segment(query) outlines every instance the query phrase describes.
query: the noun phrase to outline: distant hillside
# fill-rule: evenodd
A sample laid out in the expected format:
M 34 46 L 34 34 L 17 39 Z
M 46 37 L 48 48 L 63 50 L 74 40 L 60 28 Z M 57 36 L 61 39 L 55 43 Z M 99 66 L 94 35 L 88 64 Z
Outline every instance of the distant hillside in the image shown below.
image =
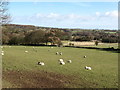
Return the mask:
M 5 24 L 2 26 L 6 26 L 11 28 L 12 29 L 17 30 L 21 30 L 25 31 L 30 30 L 30 31 L 35 30 L 45 30 L 43 31 L 48 30 L 60 30 L 66 32 L 70 32 L 74 33 L 84 31 L 92 31 L 90 30 L 95 31 L 96 30 L 102 32 L 100 31 L 104 32 L 102 31 L 110 33 L 109 32 L 111 33 L 112 32 L 119 32 L 116 30 L 111 30 L 97 29 L 74 29 L 60 28 L 55 28 L 47 27 L 43 27 L 31 25 L 26 25 L 12 24 Z
M 93 29 L 73 29 L 59 28 L 43 27 L 31 25 L 26 25 L 10 24 L 5 24 L 4 26 L 3 24 L 2 31 L 2 43 L 5 44 L 12 44 L 14 45 L 25 44 L 23 45 L 28 44 L 32 44 L 36 45 L 37 44 L 41 44 L 46 43 L 46 46 L 48 42 L 51 43 L 52 43 L 52 45 L 56 44 L 61 45 L 61 41 L 63 40 L 76 41 L 97 41 L 107 43 L 117 43 L 119 39 L 118 34 L 118 30 L 106 30 L 100 29 L 102 30 L 95 29 L 97 30 Z

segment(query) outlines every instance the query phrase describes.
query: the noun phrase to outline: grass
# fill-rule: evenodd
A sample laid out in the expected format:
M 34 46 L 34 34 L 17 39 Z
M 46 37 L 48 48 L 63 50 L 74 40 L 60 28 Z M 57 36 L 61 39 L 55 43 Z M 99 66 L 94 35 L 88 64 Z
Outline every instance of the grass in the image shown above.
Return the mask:
M 118 43 L 103 43 L 105 44 L 100 44 L 97 46 L 93 45 L 95 46 L 89 46 L 91 45 L 85 46 L 83 47 L 92 47 L 105 48 L 114 47 L 114 49 L 118 49 Z
M 4 46 L 3 50 L 5 53 L 5 55 L 3 57 L 3 71 L 16 70 L 33 71 L 39 71 L 39 72 L 43 70 L 45 71 L 52 72 L 60 74 L 72 76 L 74 78 L 68 86 L 72 88 L 84 88 L 82 87 L 90 88 L 88 87 L 95 88 L 117 88 L 118 86 L 118 64 L 118 55 L 119 54 L 105 51 L 103 51 L 88 49 L 75 48 L 65 47 L 61 48 L 57 47 L 52 48 L 48 47 L 36 47 L 34 48 L 38 51 L 36 52 L 34 51 L 32 47 L 33 46 L 27 46 L 25 49 L 25 46 L 12 46 L 10 49 L 8 46 Z M 58 60 L 61 58 L 63 58 L 66 63 L 67 64 L 63 66 L 59 65 Z M 10 85 L 14 84 L 4 80 L 3 85 L 4 87 L 8 87 L 8 83 Z M 43 61 L 45 64 L 45 66 L 41 66 L 37 65 L 38 60 L 39 61 Z M 85 66 L 89 66 L 93 69 L 90 71 L 84 69 Z M 63 52 L 63 55 L 58 55 L 54 54 L 58 51 L 61 52 Z M 68 60 L 71 59 L 72 61 L 72 63 L 67 63 L 67 59 Z M 88 56 L 85 58 L 83 58 L 84 55 Z M 25 50 L 29 51 L 27 52 L 29 53 L 25 53 Z

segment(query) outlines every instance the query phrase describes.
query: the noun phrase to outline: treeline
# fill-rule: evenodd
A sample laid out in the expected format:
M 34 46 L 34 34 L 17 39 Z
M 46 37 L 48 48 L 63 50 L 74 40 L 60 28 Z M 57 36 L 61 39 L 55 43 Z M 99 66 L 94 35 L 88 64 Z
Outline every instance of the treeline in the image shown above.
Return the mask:
M 11 24 L 7 24 L 2 26 L 2 42 L 3 44 L 16 45 L 30 45 L 28 44 L 32 45 L 32 44 L 36 45 L 43 44 L 48 45 L 48 43 L 51 43 L 51 45 L 58 45 L 58 46 L 62 45 L 62 40 L 79 41 L 89 41 L 96 40 L 106 43 L 117 43 L 118 41 L 118 31 L 114 30 L 110 31 L 111 30 L 94 30 L 72 29 L 66 29 L 54 28 L 42 27 L 38 27 L 30 25 L 21 25 Z
M 100 41 L 104 43 L 117 43 L 119 39 L 117 38 L 119 38 L 118 35 L 118 31 L 114 32 L 116 31 L 112 31 L 112 34 L 109 30 L 110 33 L 106 33 L 106 31 L 102 30 L 104 31 L 100 30 L 102 31 L 97 30 L 93 30 L 91 31 L 87 31 L 77 32 L 73 34 L 73 39 L 71 40 L 76 41 L 87 41 L 96 40 Z
M 43 28 L 44 29 L 38 28 L 34 27 L 36 28 L 34 28 L 30 26 L 29 27 L 27 26 L 20 26 L 16 25 L 18 26 L 13 25 L 9 26 L 10 25 L 5 26 L 7 25 L 3 26 L 2 42 L 3 44 L 16 45 L 32 45 L 32 44 L 36 45 L 40 44 L 44 44 L 48 45 L 46 44 L 51 43 L 51 45 L 60 45 L 58 46 L 62 45 L 61 39 L 62 40 L 70 40 L 71 36 L 72 35 L 68 32 L 65 32 L 60 30 L 54 29 L 55 30 L 49 29 L 51 30 L 46 30 Z

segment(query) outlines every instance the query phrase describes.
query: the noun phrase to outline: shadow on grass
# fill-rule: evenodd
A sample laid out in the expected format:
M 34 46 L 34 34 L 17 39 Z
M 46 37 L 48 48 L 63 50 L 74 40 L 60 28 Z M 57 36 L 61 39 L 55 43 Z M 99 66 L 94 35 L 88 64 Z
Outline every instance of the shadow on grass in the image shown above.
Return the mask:
M 109 51 L 115 53 L 120 53 L 120 49 L 108 48 L 103 48 L 91 47 L 87 47 L 75 46 L 64 46 L 67 47 L 79 48 L 92 49 L 93 49 L 105 51 Z
M 100 50 L 105 51 L 109 51 L 115 53 L 120 53 L 120 49 L 114 49 L 113 47 L 111 48 L 104 48 L 92 47 L 88 47 L 76 46 L 63 46 L 66 47 L 79 48 L 92 49 Z M 39 46 L 52 47 L 56 47 L 56 45 L 51 45 L 39 44 L 20 44 L 23 46 Z

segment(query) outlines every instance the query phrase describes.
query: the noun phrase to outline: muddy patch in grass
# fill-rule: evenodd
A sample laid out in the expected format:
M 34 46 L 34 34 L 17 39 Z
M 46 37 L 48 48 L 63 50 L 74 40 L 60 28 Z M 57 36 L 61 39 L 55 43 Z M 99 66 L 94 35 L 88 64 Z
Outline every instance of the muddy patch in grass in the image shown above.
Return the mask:
M 50 72 L 42 71 L 37 72 L 33 71 L 35 72 L 31 71 L 3 71 L 3 79 L 6 81 L 11 83 L 11 87 L 10 85 L 8 88 L 64 88 L 68 86 L 66 85 L 71 83 L 71 82 L 70 78 L 72 77 L 68 76 L 67 76 L 54 73 Z M 3 88 L 7 88 L 7 86 L 6 87 L 5 83 L 3 83 Z

